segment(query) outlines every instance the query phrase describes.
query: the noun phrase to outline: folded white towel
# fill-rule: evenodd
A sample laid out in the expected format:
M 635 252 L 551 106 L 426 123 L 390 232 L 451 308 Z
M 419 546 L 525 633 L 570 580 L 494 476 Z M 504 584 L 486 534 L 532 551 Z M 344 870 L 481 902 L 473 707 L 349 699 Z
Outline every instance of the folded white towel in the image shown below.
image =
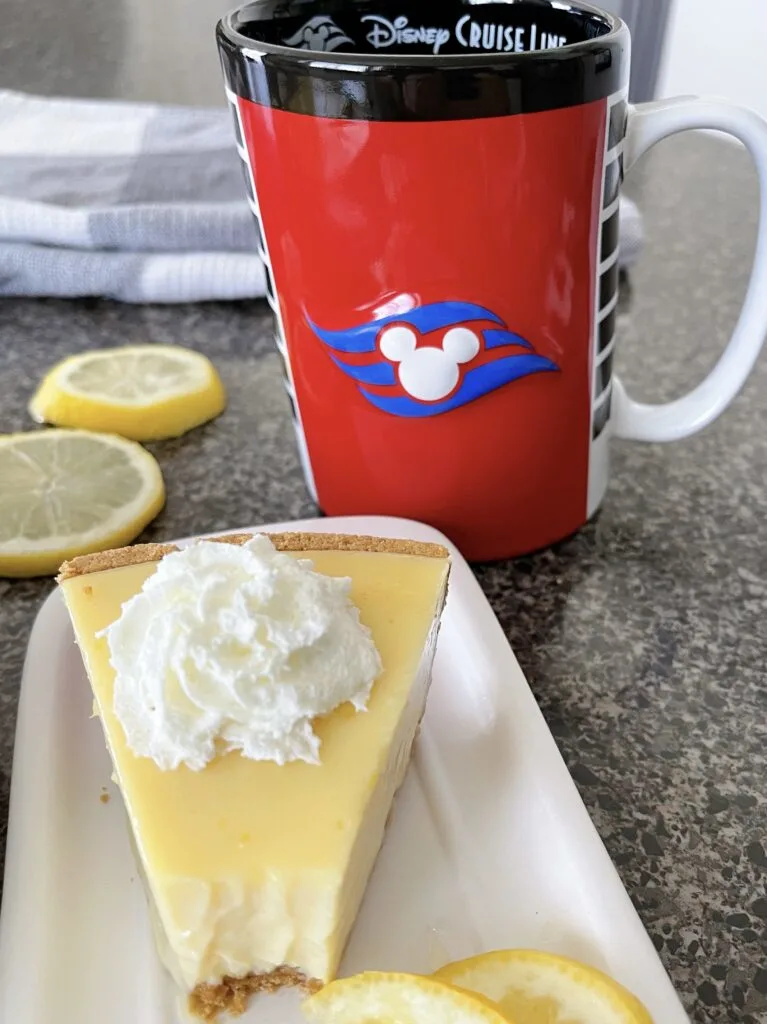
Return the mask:
M 204 109 L 36 97 L 0 89 L 0 295 L 66 296 L 105 296 L 131 302 L 175 302 L 262 297 L 266 292 L 263 268 L 255 252 L 256 229 L 247 203 L 228 110 Z M 621 201 L 620 264 L 629 267 L 642 247 L 641 219 L 635 206 L 627 199 Z

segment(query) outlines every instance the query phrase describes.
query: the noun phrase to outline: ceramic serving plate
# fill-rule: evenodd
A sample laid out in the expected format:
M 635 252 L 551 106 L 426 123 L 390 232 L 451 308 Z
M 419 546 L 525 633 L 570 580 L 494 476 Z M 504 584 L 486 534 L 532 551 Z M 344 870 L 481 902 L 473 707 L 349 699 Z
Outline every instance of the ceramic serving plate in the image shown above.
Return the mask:
M 687 1018 L 654 949 L 599 838 L 497 620 L 465 560 L 453 549 L 454 567 L 434 668 L 433 684 L 420 739 L 343 962 L 342 974 L 375 968 L 430 972 L 447 961 L 499 947 L 536 947 L 574 956 L 608 972 L 643 999 L 658 1024 L 686 1024 Z M 0 1021 L 41 1024 L 176 1024 L 176 998 L 156 955 L 145 904 L 99 724 L 91 715 L 90 691 L 63 602 L 56 592 L 42 606 L 32 633 L 22 680 L 15 751 L 3 906 L 0 921 Z M 267 529 L 362 533 L 448 543 L 442 535 L 421 524 L 381 517 L 353 517 L 271 524 Z M 288 992 L 257 1000 L 242 1024 L 301 1024 L 298 994 Z

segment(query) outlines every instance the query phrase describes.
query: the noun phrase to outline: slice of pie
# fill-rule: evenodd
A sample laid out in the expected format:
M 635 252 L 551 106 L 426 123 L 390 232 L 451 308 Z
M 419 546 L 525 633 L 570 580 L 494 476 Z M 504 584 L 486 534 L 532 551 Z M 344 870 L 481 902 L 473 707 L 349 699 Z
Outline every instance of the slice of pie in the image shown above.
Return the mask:
M 128 816 L 162 959 L 197 1017 L 213 1020 L 220 1011 L 241 1012 L 251 993 L 297 984 L 313 989 L 334 977 L 381 843 L 394 795 L 402 782 L 425 703 L 449 569 L 448 551 L 438 545 L 358 536 L 289 533 L 269 535 L 276 549 L 311 561 L 317 574 L 351 578 L 350 598 L 371 634 L 383 665 L 363 712 L 346 703 L 311 723 L 320 741 L 320 764 L 250 760 L 238 751 L 218 753 L 199 771 L 184 765 L 164 771 L 150 757 L 133 754 L 114 709 L 115 674 L 103 630 L 120 618 L 122 606 L 137 594 L 173 546 L 141 545 L 77 558 L 62 565 L 59 580 L 88 674 Z M 242 545 L 253 538 L 240 534 L 221 541 Z

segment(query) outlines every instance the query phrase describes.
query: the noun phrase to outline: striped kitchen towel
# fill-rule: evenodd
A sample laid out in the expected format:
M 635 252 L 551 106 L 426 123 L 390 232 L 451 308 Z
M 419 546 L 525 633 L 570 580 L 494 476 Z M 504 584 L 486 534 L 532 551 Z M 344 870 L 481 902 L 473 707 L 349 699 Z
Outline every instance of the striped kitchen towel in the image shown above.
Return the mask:
M 0 296 L 105 296 L 129 302 L 179 302 L 262 297 L 265 292 L 264 270 L 256 253 L 256 229 L 247 203 L 228 110 L 206 109 L 37 97 L 0 89 Z M 621 265 L 630 266 L 641 248 L 642 228 L 637 208 L 627 199 L 621 200 Z

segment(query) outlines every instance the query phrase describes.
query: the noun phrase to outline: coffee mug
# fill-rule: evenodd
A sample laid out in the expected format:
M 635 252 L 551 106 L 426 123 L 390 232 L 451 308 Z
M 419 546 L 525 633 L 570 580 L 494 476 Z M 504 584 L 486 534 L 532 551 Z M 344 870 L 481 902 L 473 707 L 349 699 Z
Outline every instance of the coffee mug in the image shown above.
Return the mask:
M 737 394 L 758 355 L 767 326 L 767 125 L 751 111 L 691 97 L 633 106 L 627 102 L 630 39 L 622 20 L 586 4 L 548 0 L 415 0 L 258 0 L 219 22 L 218 42 L 252 209 L 256 217 L 276 332 L 308 487 L 321 510 L 328 515 L 383 514 L 420 519 L 444 531 L 470 559 L 493 559 L 537 550 L 573 533 L 596 512 L 606 491 L 610 437 L 667 442 L 694 433 L 714 419 Z M 619 193 L 624 172 L 659 139 L 687 128 L 719 128 L 744 142 L 757 162 L 762 196 L 760 231 L 752 279 L 733 338 L 712 373 L 688 395 L 661 406 L 633 401 L 612 373 L 618 293 Z

